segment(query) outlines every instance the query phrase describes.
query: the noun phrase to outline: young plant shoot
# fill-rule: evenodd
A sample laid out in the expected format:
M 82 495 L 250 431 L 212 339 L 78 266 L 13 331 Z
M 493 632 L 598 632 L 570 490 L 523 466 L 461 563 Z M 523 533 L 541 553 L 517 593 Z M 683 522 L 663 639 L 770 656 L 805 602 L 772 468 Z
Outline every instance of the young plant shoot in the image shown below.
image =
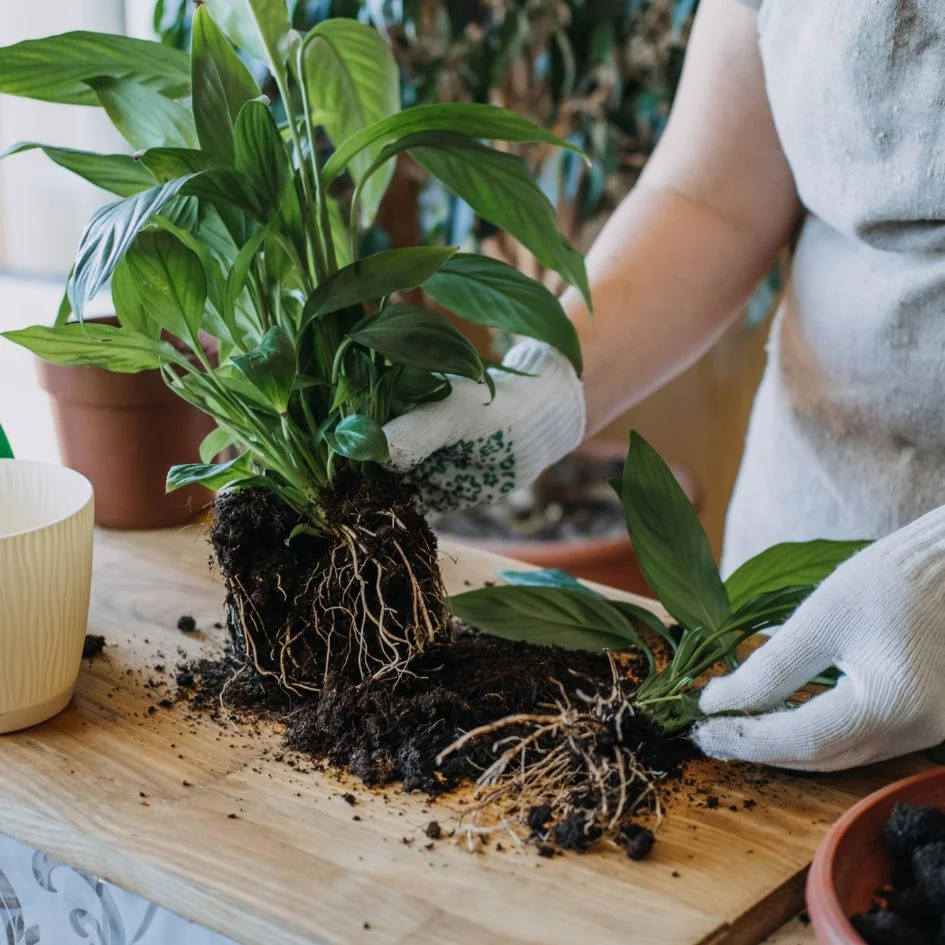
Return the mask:
M 195 10 L 190 55 L 154 42 L 82 31 L 22 42 L 0 50 L 0 92 L 103 110 L 136 154 L 100 154 L 23 141 L 6 154 L 38 149 L 58 164 L 119 197 L 95 213 L 84 230 L 57 323 L 5 334 L 47 361 L 127 372 L 158 369 L 171 389 L 217 421 L 194 462 L 169 470 L 168 490 L 196 483 L 225 492 L 216 504 L 212 538 L 227 587 L 228 626 L 237 650 L 254 669 L 291 692 L 320 689 L 333 674 L 372 677 L 398 671 L 416 654 L 452 635 L 433 537 L 408 488 L 383 470 L 389 452 L 382 425 L 418 403 L 449 396 L 451 376 L 492 384 L 478 352 L 452 323 L 432 308 L 398 299 L 399 292 L 420 287 L 468 322 L 534 337 L 559 349 L 581 371 L 576 331 L 551 292 L 505 264 L 448 247 L 412 247 L 362 255 L 362 235 L 375 217 L 399 156 L 407 156 L 587 296 L 583 259 L 558 233 L 553 207 L 519 160 L 484 141 L 567 143 L 509 111 L 478 104 L 432 105 L 400 110 L 398 69 L 387 43 L 374 29 L 349 19 L 326 19 L 303 36 L 291 28 L 285 0 L 206 0 Z M 87 304 L 109 283 L 119 326 L 83 321 Z M 278 116 L 253 77 L 265 68 L 280 93 Z M 254 73 L 235 50 L 254 58 Z
M 681 733 L 702 717 L 698 707 L 700 688 L 712 668 L 737 666 L 737 650 L 752 634 L 783 623 L 813 590 L 866 542 L 823 540 L 775 545 L 743 565 L 723 583 L 697 515 L 667 465 L 644 439 L 633 432 L 622 480 L 613 483 L 621 498 L 635 555 L 651 588 L 677 626 L 668 628 L 652 613 L 632 603 L 608 599 L 560 571 L 505 572 L 506 585 L 474 590 L 451 598 L 454 611 L 462 620 L 498 637 L 581 650 L 613 651 L 613 685 L 578 698 L 564 696 L 544 714 L 503 719 L 467 733 L 440 755 L 445 759 L 476 738 L 491 737 L 503 751 L 479 780 L 482 806 L 504 812 L 507 822 L 522 823 L 535 808 L 548 808 L 547 821 L 584 838 L 585 845 L 606 836 L 629 847 L 627 820 L 642 804 L 659 811 L 657 784 L 664 774 L 644 757 L 653 755 L 652 743 Z M 621 670 L 620 650 L 643 651 L 647 668 L 640 679 Z

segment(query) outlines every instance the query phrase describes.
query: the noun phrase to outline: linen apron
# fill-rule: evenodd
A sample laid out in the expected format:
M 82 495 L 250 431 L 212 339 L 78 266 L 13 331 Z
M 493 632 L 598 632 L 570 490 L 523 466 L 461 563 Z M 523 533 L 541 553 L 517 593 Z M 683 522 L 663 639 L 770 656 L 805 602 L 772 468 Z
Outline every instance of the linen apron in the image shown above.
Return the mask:
M 767 90 L 776 127 L 807 213 L 785 295 L 771 331 L 768 364 L 755 401 L 742 464 L 728 514 L 723 569 L 727 573 L 750 556 L 777 542 L 818 538 L 879 538 L 945 503 L 945 0 L 742 0 L 758 10 L 758 26 Z

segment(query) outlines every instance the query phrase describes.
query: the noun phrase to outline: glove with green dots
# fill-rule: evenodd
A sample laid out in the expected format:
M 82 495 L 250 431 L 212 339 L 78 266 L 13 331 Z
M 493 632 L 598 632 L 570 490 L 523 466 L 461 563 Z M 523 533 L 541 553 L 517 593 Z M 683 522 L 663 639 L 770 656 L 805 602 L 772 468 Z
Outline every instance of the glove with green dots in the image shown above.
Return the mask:
M 492 370 L 496 393 L 492 402 L 487 386 L 451 376 L 452 393 L 442 401 L 418 407 L 385 426 L 393 468 L 409 474 L 408 478 L 418 487 L 427 512 L 444 512 L 471 505 L 489 503 L 531 483 L 543 470 L 572 451 L 583 440 L 585 425 L 585 404 L 582 384 L 569 361 L 551 347 L 535 341 L 523 341 L 512 347 L 502 364 L 518 374 Z

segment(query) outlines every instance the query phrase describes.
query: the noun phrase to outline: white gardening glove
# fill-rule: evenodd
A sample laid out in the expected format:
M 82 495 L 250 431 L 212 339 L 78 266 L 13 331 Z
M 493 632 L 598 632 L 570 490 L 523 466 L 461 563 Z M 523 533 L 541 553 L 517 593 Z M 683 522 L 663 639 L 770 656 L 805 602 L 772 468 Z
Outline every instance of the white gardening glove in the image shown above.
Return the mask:
M 406 473 L 419 490 L 426 511 L 443 512 L 470 505 L 488 503 L 531 483 L 544 469 L 572 451 L 584 439 L 585 405 L 582 385 L 569 360 L 545 344 L 529 340 L 516 344 L 502 361 L 505 366 L 531 376 L 525 377 L 493 370 L 496 393 L 493 401 L 486 385 L 451 376 L 452 394 L 440 402 L 420 406 L 385 425 L 393 468 Z
M 764 714 L 751 717 L 717 717 L 699 724 L 694 731 L 695 741 L 706 754 L 723 760 L 738 759 L 801 770 L 830 771 L 866 764 L 934 746 L 945 740 L 945 511 L 942 507 L 865 549 L 840 567 L 771 638 L 732 674 L 709 682 L 701 698 L 700 709 L 707 714 L 733 711 Z M 845 674 L 836 687 L 817 696 L 797 709 L 778 708 L 798 687 L 833 664 Z

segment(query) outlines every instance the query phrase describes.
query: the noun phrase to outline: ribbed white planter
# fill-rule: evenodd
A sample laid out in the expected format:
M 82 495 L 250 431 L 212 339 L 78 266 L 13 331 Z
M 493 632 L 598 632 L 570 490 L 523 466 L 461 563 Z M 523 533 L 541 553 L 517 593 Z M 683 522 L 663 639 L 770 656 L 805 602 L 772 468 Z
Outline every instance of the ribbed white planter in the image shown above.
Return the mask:
M 77 679 L 87 625 L 91 582 L 93 530 L 93 491 L 90 483 L 76 471 L 50 464 L 18 460 L 0 460 L 0 734 L 40 723 L 62 710 L 71 698 Z

